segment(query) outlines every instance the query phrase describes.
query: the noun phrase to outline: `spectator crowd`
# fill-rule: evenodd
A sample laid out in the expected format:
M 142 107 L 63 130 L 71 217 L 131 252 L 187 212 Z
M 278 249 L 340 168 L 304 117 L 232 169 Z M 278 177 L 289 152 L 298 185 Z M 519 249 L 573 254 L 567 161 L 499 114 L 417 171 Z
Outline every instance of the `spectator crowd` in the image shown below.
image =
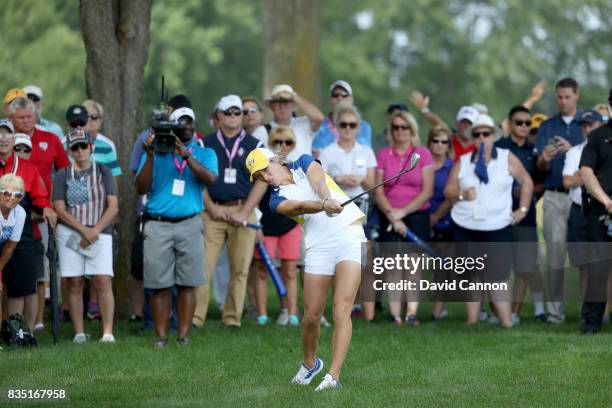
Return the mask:
M 460 106 L 451 124 L 433 111 L 427 96 L 415 91 L 409 97 L 414 109 L 402 102 L 389 103 L 382 132 L 374 136 L 372 127 L 361 115 L 350 83 L 340 79 L 329 86 L 331 112 L 326 114 L 287 84 L 276 84 L 265 102 L 251 96 L 225 95 L 209 114 L 195 112 L 187 95 L 176 95 L 168 101 L 166 115 L 174 125 L 167 132 L 150 128 L 135 136 L 129 170 L 120 166 L 112 135 L 103 135 L 104 107 L 93 99 L 69 106 L 63 127 L 43 117 L 44 90 L 34 84 L 8 90 L 3 99 L 4 118 L 0 122 L 0 269 L 2 276 L 0 315 L 3 320 L 19 313 L 31 333 L 45 330 L 45 309 L 51 269 L 56 266 L 60 276 L 63 318 L 73 323 L 75 344 L 88 342 L 84 319 L 101 320 L 101 342 L 114 342 L 115 301 L 113 283 L 119 206 L 131 205 L 121 201 L 117 190 L 121 177 L 131 177 L 139 195 L 134 233 L 129 291 L 130 320 L 155 330 L 155 348 L 167 347 L 169 330 L 176 330 L 178 344 L 189 345 L 189 331 L 205 325 L 212 292 L 225 326 L 238 329 L 246 317 L 263 326 L 271 323 L 268 313 L 268 271 L 255 245 L 260 242 L 276 262 L 288 296 L 279 297 L 280 312 L 275 324 L 299 327 L 303 313 L 298 298 L 305 267 L 304 253 L 317 236 L 305 234 L 299 222 L 274 212 L 275 183 L 252 178 L 245 159 L 257 147 L 268 147 L 283 164 L 304 162 L 304 154 L 317 159 L 334 184 L 352 198 L 364 215 L 363 228 L 370 243 L 391 243 L 424 242 L 447 254 L 452 243 L 506 243 L 507 254 L 491 261 L 488 281 L 512 283 L 511 299 L 493 291 L 465 301 L 468 325 L 483 321 L 511 328 L 529 316 L 542 323 L 559 324 L 566 322 L 566 261 L 580 274 L 581 333 L 597 333 L 609 320 L 609 302 L 612 298 L 612 264 L 609 253 L 612 236 L 612 94 L 609 100 L 590 109 L 579 109 L 580 89 L 574 78 L 562 78 L 553 89 L 558 111 L 548 115 L 531 111 L 548 86 L 539 82 L 525 101 L 509 104 L 507 117 L 493 119 L 481 102 Z M 449 316 L 446 297 L 435 297 L 431 319 L 419 312 L 421 298 L 402 293 L 389 293 L 387 307 L 390 324 L 418 326 L 424 321 L 438 321 Z M 356 296 L 352 315 L 372 322 L 383 309 L 379 302 Z M 430 271 L 419 270 L 412 274 L 390 270 L 386 279 L 417 280 Z M 410 167 L 415 154 L 420 157 L 413 170 L 363 195 L 364 191 Z M 46 254 L 50 238 L 57 243 L 58 265 L 51 265 Z M 452 280 L 452 272 L 433 271 L 435 281 Z M 534 314 L 522 310 L 529 289 Z M 545 243 L 544 252 L 538 247 L 538 218 Z M 374 140 L 387 144 L 375 152 Z M 323 314 L 320 325 L 330 325 Z

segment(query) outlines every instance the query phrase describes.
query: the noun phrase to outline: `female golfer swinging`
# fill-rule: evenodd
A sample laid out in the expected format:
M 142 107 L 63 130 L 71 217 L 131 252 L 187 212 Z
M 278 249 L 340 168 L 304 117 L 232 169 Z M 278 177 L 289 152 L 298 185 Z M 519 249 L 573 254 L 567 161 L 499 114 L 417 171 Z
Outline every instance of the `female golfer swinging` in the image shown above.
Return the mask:
M 304 315 L 301 323 L 304 361 L 292 381 L 293 384 L 308 385 L 323 368 L 323 361 L 316 356 L 320 330 L 319 322 L 325 307 L 328 290 L 335 276 L 333 310 L 334 328 L 332 344 L 332 361 L 330 369 L 315 391 L 341 387 L 339 376 L 350 343 L 352 332 L 351 311 L 361 279 L 361 244 L 366 241 L 362 225 L 364 215 L 354 203 L 342 207 L 341 202 L 349 199 L 310 155 L 303 155 L 295 162 L 281 163 L 269 149 L 257 148 L 246 157 L 246 164 L 252 179 L 259 179 L 275 187 L 270 200 L 270 209 L 291 218 L 303 225 L 305 246 L 304 303 Z

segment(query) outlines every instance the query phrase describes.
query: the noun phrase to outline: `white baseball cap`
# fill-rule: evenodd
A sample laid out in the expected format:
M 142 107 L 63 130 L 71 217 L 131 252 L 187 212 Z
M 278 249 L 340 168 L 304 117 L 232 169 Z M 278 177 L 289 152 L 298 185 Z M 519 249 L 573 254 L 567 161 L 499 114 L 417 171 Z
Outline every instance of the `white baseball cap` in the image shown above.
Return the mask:
M 456 120 L 459 122 L 463 120 L 468 120 L 473 124 L 476 120 L 480 114 L 477 109 L 472 106 L 465 106 L 461 107 L 457 114 Z
M 18 133 L 14 135 L 14 146 L 21 145 L 25 145 L 29 147 L 31 150 L 32 146 L 31 139 L 29 135 L 22 133 Z
M 330 86 L 329 90 L 330 94 L 336 87 L 340 87 L 347 91 L 347 92 L 351 97 L 353 94 L 352 88 L 349 83 L 343 80 L 338 80 L 334 82 Z
M 38 98 L 43 99 L 43 94 L 42 90 L 39 86 L 30 84 L 24 87 L 23 90 L 26 94 L 32 94 L 37 96 Z
M 475 120 L 472 125 L 471 128 L 472 130 L 481 127 L 488 127 L 495 131 L 495 124 L 493 119 L 488 115 L 484 114 L 480 114 Z
M 219 111 L 225 111 L 233 107 L 239 108 L 241 111 L 243 108 L 242 101 L 240 97 L 236 95 L 228 95 L 226 96 L 225 96 L 220 99 L 217 107 Z
M 9 129 L 11 133 L 14 133 L 14 127 L 11 121 L 10 121 L 6 119 L 0 119 L 0 127 L 5 127 Z
M 195 120 L 195 115 L 194 111 L 190 108 L 184 107 L 174 110 L 170 116 L 170 120 L 173 121 L 178 121 L 181 117 L 186 116 L 190 117 L 194 122 Z

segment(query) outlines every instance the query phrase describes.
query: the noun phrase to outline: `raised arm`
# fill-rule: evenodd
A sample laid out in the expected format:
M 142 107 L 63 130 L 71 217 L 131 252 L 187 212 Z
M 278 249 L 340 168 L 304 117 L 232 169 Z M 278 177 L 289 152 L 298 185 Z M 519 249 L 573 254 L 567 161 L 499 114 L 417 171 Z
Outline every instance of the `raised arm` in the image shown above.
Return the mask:
M 410 96 L 410 100 L 417 109 L 424 115 L 426 120 L 433 126 L 443 126 L 448 128 L 448 125 L 436 114 L 431 111 L 429 107 L 429 96 L 425 96 L 419 91 L 413 91 Z
M 325 118 L 323 114 L 317 106 L 311 102 L 305 99 L 296 93 L 293 96 L 294 101 L 296 104 L 304 113 L 309 119 L 310 125 L 310 129 L 314 132 L 318 131 Z

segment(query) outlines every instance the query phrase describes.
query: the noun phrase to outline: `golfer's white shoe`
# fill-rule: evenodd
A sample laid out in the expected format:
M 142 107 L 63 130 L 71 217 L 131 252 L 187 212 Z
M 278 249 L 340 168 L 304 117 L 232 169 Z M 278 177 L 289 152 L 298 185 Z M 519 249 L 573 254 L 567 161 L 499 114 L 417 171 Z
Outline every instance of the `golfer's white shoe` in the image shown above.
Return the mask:
M 310 369 L 304 364 L 301 365 L 297 373 L 293 379 L 292 384 L 304 385 L 308 385 L 317 374 L 322 370 L 324 366 L 323 361 L 319 358 L 317 358 L 314 367 Z
M 315 391 L 318 392 L 328 389 L 338 389 L 342 388 L 342 386 L 339 380 L 334 378 L 331 374 L 327 373 L 321 383 L 316 387 Z

